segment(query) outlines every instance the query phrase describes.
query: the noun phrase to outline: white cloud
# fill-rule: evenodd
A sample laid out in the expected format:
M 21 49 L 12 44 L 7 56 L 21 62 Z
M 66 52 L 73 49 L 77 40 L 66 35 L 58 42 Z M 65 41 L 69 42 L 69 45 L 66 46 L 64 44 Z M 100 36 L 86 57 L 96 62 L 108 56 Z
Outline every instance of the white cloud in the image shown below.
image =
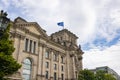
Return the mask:
M 16 8 L 20 8 L 22 9 L 21 13 L 27 17 L 31 17 L 31 20 L 36 21 L 40 23 L 40 26 L 41 24 L 43 28 L 48 29 L 48 32 L 49 34 L 58 30 L 59 28 L 57 30 L 57 25 L 55 24 L 59 21 L 64 21 L 65 23 L 65 27 L 72 30 L 74 33 L 75 31 L 77 35 L 86 35 L 84 36 L 79 36 L 84 38 L 81 39 L 83 39 L 82 42 L 88 38 L 87 36 L 89 35 L 90 36 L 92 35 L 94 28 L 95 18 L 95 14 L 96 16 L 95 12 L 90 3 L 87 3 L 87 1 L 81 0 L 82 1 L 77 0 L 73 2 L 74 1 L 67 1 L 51 0 L 53 1 L 45 0 L 40 0 L 42 1 L 36 0 L 12 0 L 11 4 L 15 6 Z M 76 29 L 73 28 L 76 27 Z M 79 33 L 80 31 L 81 33 L 81 34 Z M 80 19 L 83 18 L 82 20 Z M 48 27 L 51 26 L 50 28 Z M 70 26 L 72 27 L 67 27 Z M 52 30 L 51 28 L 52 26 Z
M 120 25 L 120 9 L 114 9 L 113 11 L 112 9 L 110 16 L 113 20 L 112 24 Z M 119 28 L 120 28 L 120 26 L 116 26 Z
M 120 74 L 120 67 L 119 69 L 120 63 L 119 64 L 120 59 L 119 56 L 120 58 L 120 53 L 119 55 L 120 51 L 120 42 L 118 43 L 117 44 L 110 47 L 108 47 L 104 50 L 102 51 L 98 49 L 92 49 L 88 51 L 85 51 L 85 54 L 83 56 L 83 64 L 84 68 L 87 68 L 92 69 L 97 67 L 106 66 L 110 67 L 111 68 Z
M 9 10 L 9 16 L 11 16 L 13 18 L 20 16 L 28 20 L 29 21 L 34 21 L 38 22 L 41 26 L 42 28 L 46 30 L 48 34 L 50 34 L 57 31 L 62 29 L 62 28 L 57 26 L 57 22 L 62 21 L 64 21 L 65 25 L 65 28 L 69 29 L 71 32 L 75 33 L 79 37 L 79 41 L 78 41 L 82 46 L 87 43 L 90 43 L 90 45 L 93 49 L 89 50 L 91 51 L 86 51 L 84 55 L 84 66 L 90 68 L 97 66 L 105 65 L 105 64 L 109 66 L 110 65 L 110 67 L 116 69 L 120 72 L 117 68 L 118 68 L 118 64 L 120 66 L 119 62 L 118 61 L 118 56 L 120 56 L 118 53 L 120 52 L 119 50 L 120 46 L 118 45 L 114 45 L 110 47 L 102 46 L 103 49 L 104 47 L 104 51 L 101 51 L 101 46 L 97 46 L 97 48 L 93 43 L 93 41 L 99 38 L 105 38 L 107 41 L 108 42 L 112 41 L 115 37 L 119 35 L 120 34 L 116 31 L 120 30 L 120 0 L 73 0 L 75 1 L 71 0 L 1 0 L 0 2 L 0 9 L 5 9 L 5 11 Z M 115 63 L 112 66 L 111 64 Z

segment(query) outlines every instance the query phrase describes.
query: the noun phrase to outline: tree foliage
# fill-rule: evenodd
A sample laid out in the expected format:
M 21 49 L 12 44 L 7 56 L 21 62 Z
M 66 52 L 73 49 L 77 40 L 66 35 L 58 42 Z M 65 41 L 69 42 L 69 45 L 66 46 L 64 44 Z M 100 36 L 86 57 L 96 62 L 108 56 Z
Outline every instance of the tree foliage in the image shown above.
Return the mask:
M 79 73 L 78 78 L 78 80 L 94 80 L 94 73 L 86 69 L 85 70 L 81 70 Z
M 5 31 L 4 31 L 2 36 L 0 38 L 0 80 L 4 80 L 4 77 L 8 75 L 12 74 L 18 70 L 21 66 L 18 62 L 17 64 L 17 61 L 13 58 L 12 53 L 14 52 L 15 48 L 13 46 L 13 40 L 12 42 L 9 38 L 10 24 Z
M 104 80 L 105 78 L 105 72 L 100 70 L 101 71 L 96 71 L 95 78 L 97 80 Z
M 111 74 L 109 74 L 104 71 L 98 71 L 95 73 L 92 72 L 92 71 L 85 69 L 80 71 L 78 76 L 78 80 L 116 80 L 116 78 Z
M 95 75 L 95 80 L 116 80 L 114 76 L 111 74 L 109 74 L 104 71 L 103 71 L 99 70 L 101 71 L 97 71 Z
M 114 75 L 109 74 L 106 74 L 105 76 L 105 80 L 117 80 L 112 76 Z

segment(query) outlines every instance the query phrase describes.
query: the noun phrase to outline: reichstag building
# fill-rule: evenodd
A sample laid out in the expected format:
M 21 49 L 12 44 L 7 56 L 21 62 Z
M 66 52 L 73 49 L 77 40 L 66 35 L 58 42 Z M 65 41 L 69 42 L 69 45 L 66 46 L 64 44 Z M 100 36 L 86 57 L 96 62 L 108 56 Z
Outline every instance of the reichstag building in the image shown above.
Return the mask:
M 77 41 L 78 37 L 67 29 L 63 29 L 57 32 L 53 33 L 49 36 L 47 35 L 45 30 L 41 28 L 41 27 L 38 23 L 34 22 L 28 22 L 24 19 L 20 17 L 18 17 L 12 22 L 13 24 L 13 26 L 11 26 L 10 33 L 10 40 L 11 38 L 14 42 L 15 52 L 14 50 L 13 56 L 17 61 L 17 62 L 21 64 L 23 66 L 14 74 L 9 76 L 10 79 L 13 80 L 77 80 L 77 76 L 80 69 L 82 69 L 82 56 L 83 52 L 79 46 L 77 45 Z

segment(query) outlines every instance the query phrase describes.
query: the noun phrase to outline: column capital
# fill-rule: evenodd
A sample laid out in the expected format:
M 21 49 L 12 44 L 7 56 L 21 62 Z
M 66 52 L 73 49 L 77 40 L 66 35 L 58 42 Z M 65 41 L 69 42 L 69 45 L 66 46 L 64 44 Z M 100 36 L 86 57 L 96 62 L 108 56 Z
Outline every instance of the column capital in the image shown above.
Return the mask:
M 47 47 L 47 45 L 43 43 L 39 42 L 38 41 L 38 46 Z

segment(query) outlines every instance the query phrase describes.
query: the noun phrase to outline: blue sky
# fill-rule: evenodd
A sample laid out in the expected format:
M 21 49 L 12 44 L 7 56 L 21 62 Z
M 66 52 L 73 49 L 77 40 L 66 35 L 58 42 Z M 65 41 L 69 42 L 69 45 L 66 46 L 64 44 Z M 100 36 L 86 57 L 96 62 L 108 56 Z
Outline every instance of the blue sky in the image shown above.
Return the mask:
M 83 67 L 89 69 L 101 66 L 108 66 L 113 69 L 120 74 L 120 62 L 119 64 L 120 56 L 120 9 L 120 0 L 74 0 L 0 0 L 0 9 L 3 9 L 5 12 L 6 10 L 9 15 L 7 16 L 12 20 L 19 16 L 27 20 L 27 21 L 38 22 L 41 27 L 46 30 L 48 35 L 52 34 L 53 33 L 62 29 L 62 27 L 57 26 L 57 23 L 63 21 L 65 25 L 65 29 L 66 28 L 77 35 L 79 37 L 78 42 L 78 46 L 80 43 L 83 51 L 84 51 L 83 60 Z

